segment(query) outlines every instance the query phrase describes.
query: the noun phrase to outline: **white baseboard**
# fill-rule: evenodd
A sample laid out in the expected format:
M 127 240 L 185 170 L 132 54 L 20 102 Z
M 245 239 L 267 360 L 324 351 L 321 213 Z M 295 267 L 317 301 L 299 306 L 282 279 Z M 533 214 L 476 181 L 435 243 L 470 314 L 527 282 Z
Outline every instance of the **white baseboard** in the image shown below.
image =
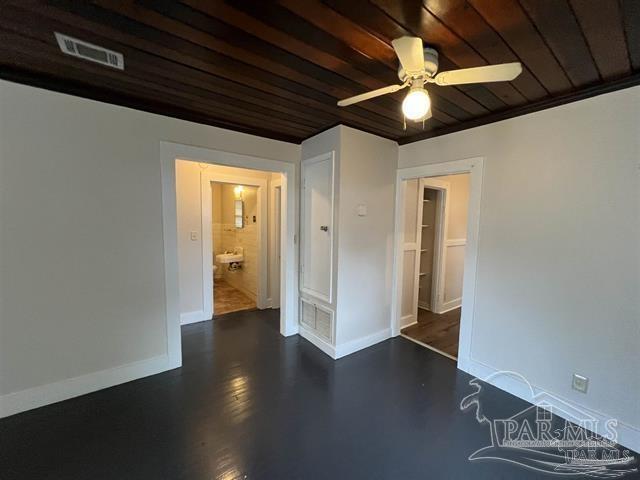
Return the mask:
M 285 328 L 284 332 L 281 332 L 281 336 L 288 337 L 299 334 L 300 328 L 299 326 L 290 326 L 286 325 Z
M 164 354 L 152 358 L 64 380 L 15 392 L 0 396 L 0 418 L 61 401 L 134 380 L 166 371 L 176 367 L 171 364 L 168 355 Z
M 400 318 L 400 329 L 401 329 L 414 324 L 418 322 L 415 320 L 413 315 L 409 314 L 404 316 Z M 406 321 L 410 322 L 405 325 L 404 322 L 408 322 Z
M 440 306 L 440 309 L 435 313 L 442 314 L 443 314 L 460 307 L 462 303 L 462 298 L 460 297 L 455 299 L 454 299 L 444 303 Z
M 573 421 L 574 419 L 562 414 L 569 405 L 579 411 L 588 413 L 598 421 L 596 425 L 603 425 L 605 421 L 614 417 L 574 402 L 554 393 L 532 385 L 536 395 L 545 394 L 544 401 L 553 408 L 553 413 L 557 414 L 566 420 Z M 502 375 L 494 377 L 489 383 L 496 387 L 526 401 L 531 403 L 531 393 L 528 385 L 513 376 Z M 640 453 L 640 428 L 618 420 L 617 430 L 618 436 L 617 442 L 624 447 Z M 482 380 L 500 371 L 483 363 L 470 359 L 462 368 L 459 362 L 458 367 L 470 374 Z M 594 433 L 604 433 L 595 431 Z
M 335 347 L 336 354 L 334 358 L 338 359 L 351 354 L 385 340 L 391 337 L 391 332 L 389 328 L 384 329 L 364 337 L 347 342 Z
M 207 313 L 201 310 L 197 311 L 182 313 L 180 315 L 180 324 L 185 325 L 213 319 L 212 318 L 212 315 L 207 315 Z
M 311 331 L 300 325 L 299 327 L 298 334 L 313 344 L 322 351 L 329 356 L 335 360 L 336 357 L 335 347 L 329 343 L 325 340 L 321 338 Z
M 401 325 L 400 329 L 401 328 L 402 329 L 418 324 L 418 321 L 414 321 L 405 325 Z

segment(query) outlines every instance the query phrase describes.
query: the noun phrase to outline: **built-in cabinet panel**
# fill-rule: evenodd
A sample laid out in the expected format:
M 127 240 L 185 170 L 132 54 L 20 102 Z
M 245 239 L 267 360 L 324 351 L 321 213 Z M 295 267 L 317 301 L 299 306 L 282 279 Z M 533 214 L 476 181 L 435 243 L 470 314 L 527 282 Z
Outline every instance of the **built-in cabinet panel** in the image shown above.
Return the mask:
M 301 290 L 328 303 L 332 302 L 332 285 L 334 213 L 334 161 L 333 152 L 303 162 L 302 171 L 301 264 Z
M 312 332 L 319 338 L 333 345 L 335 328 L 334 322 L 335 314 L 335 301 L 333 292 L 334 278 L 334 251 L 335 201 L 334 172 L 335 168 L 333 151 L 302 162 L 301 217 L 301 273 L 300 288 L 301 292 L 300 313 L 300 325 Z

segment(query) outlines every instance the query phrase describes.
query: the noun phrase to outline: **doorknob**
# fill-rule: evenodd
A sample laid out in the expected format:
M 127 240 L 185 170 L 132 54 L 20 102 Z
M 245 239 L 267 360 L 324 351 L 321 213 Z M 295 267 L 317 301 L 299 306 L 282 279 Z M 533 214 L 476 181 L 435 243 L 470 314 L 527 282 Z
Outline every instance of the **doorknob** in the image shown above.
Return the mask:
M 320 230 L 326 232 L 328 232 L 328 226 L 320 226 Z

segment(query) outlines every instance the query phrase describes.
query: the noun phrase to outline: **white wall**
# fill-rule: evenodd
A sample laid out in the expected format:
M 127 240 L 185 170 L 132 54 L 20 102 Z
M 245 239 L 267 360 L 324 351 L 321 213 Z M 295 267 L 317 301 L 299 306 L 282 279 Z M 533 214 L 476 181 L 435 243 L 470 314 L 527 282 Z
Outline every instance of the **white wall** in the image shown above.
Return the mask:
M 443 305 L 445 309 L 459 308 L 462 292 L 464 265 L 464 260 L 467 232 L 467 223 L 469 199 L 470 175 L 465 174 L 435 177 L 449 183 L 448 214 L 448 225 L 444 248 L 444 257 L 445 261 L 444 276 Z
M 372 335 L 388 336 L 391 301 L 391 288 L 393 253 L 395 182 L 398 146 L 395 142 L 347 127 L 341 127 L 341 150 L 339 168 L 339 182 L 338 247 L 339 265 L 337 283 L 338 319 L 336 340 L 337 350 L 340 351 L 341 345 Z M 361 204 L 366 205 L 367 216 L 358 216 L 357 207 Z
M 470 174 L 458 174 L 456 175 L 438 176 L 437 179 L 449 183 L 448 216 L 448 223 L 447 240 L 466 239 L 467 233 L 467 221 L 469 197 L 470 178 Z
M 200 173 L 199 163 L 181 160 L 176 162 L 176 194 L 178 255 L 180 300 L 180 310 L 181 316 L 187 313 L 203 312 L 202 271 L 202 244 L 203 234 L 201 224 L 202 219 Z M 196 240 L 191 239 L 190 232 L 196 232 L 197 236 Z
M 161 189 L 159 145 L 162 140 L 296 163 L 300 157 L 300 146 L 142 112 L 2 81 L 0 83 L 0 364 L 0 415 L 11 413 L 162 369 L 167 347 L 166 332 Z M 75 377 L 73 389 L 63 382 Z
M 485 157 L 480 219 L 477 283 L 472 338 L 472 360 L 494 369 L 517 371 L 538 387 L 595 410 L 605 413 L 640 429 L 640 373 L 640 301 L 640 86 L 525 116 L 400 147 L 399 164 L 400 168 L 480 156 Z M 589 392 L 585 395 L 570 389 L 573 371 L 590 377 Z

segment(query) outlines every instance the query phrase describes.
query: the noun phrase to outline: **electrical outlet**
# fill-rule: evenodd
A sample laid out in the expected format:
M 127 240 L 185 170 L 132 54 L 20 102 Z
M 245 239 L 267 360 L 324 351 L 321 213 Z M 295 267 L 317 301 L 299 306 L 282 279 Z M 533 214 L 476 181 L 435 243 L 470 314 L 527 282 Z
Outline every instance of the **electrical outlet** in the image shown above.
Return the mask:
M 578 374 L 574 373 L 573 377 L 572 386 L 573 389 L 582 393 L 587 393 L 588 386 L 589 380 L 588 378 Z

